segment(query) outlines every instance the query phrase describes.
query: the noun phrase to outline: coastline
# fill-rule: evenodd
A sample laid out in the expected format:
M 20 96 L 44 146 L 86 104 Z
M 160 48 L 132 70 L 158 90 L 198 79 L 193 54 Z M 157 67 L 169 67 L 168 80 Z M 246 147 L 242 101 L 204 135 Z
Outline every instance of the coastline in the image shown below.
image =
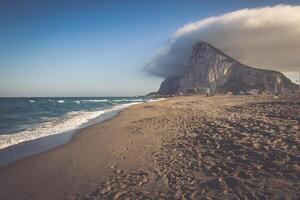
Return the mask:
M 19 143 L 0 149 L 0 167 L 3 166 L 8 165 L 22 159 L 32 156 L 47 152 L 54 149 L 66 144 L 70 142 L 75 135 L 84 129 L 99 123 L 105 122 L 117 116 L 123 110 L 133 105 L 139 104 L 145 102 L 136 102 L 132 103 L 122 104 L 109 108 L 102 110 L 103 113 L 96 117 L 91 119 L 87 122 L 82 124 L 78 127 L 75 127 L 74 129 L 55 134 L 42 137 L 26 141 Z
M 299 162 L 294 155 L 298 155 L 299 134 L 297 136 L 297 111 L 299 103 L 299 96 L 273 98 L 269 96 L 219 96 L 211 97 L 192 96 L 188 97 L 174 97 L 164 101 L 135 105 L 125 109 L 115 117 L 102 123 L 95 124 L 79 131 L 73 138 L 71 142 L 41 154 L 26 158 L 6 166 L 0 168 L 0 199 L 89 199 L 98 198 L 106 199 L 126 197 L 163 198 L 182 198 L 186 195 L 195 195 L 194 197 L 227 198 L 247 197 L 256 196 L 273 198 L 286 197 L 292 198 L 299 195 L 299 181 L 297 174 Z M 286 139 L 293 137 L 293 142 Z M 278 171 L 273 172 L 274 165 Z M 264 116 L 265 108 L 268 112 Z M 277 134 L 272 134 L 273 129 Z M 291 168 L 285 169 L 286 165 Z
M 91 172 L 98 168 L 100 163 L 109 169 L 108 162 L 110 156 L 115 157 L 111 160 L 119 159 L 119 155 L 111 155 L 111 149 L 107 147 L 107 139 L 112 143 L 120 139 L 120 134 L 113 137 L 109 136 L 116 124 L 121 124 L 128 123 L 128 115 L 134 107 L 138 107 L 144 103 L 140 104 L 134 105 L 120 111 L 116 116 L 105 121 L 91 125 L 78 131 L 69 142 L 58 147 L 39 154 L 24 158 L 15 162 L 0 167 L 0 199 L 59 199 L 66 199 L 66 193 L 75 192 L 74 185 L 78 188 L 82 187 L 82 183 L 84 183 L 92 177 Z M 91 155 L 85 154 L 79 149 L 87 147 L 89 153 L 94 153 Z M 86 160 L 92 160 L 94 159 L 100 161 L 99 163 L 94 163 L 86 162 Z M 83 173 L 79 173 L 78 169 L 81 169 L 86 168 Z M 130 119 L 135 118 L 136 113 L 130 115 Z M 127 138 L 123 136 L 123 141 L 119 145 L 121 146 L 125 139 L 128 142 Z M 109 170 L 105 169 L 104 172 L 109 174 Z M 101 159 L 97 158 L 96 153 L 101 157 Z M 42 186 L 43 190 L 36 190 Z M 98 141 L 100 149 L 94 147 L 98 146 Z M 78 157 L 80 157 L 81 161 L 77 161 Z M 128 135 L 128 130 L 124 132 Z M 98 139 L 100 138 L 105 138 L 105 140 Z M 57 174 L 64 175 L 61 177 Z M 56 184 L 57 181 L 62 183 Z M 60 188 L 63 183 L 64 187 Z M 121 127 L 115 127 L 118 129 Z

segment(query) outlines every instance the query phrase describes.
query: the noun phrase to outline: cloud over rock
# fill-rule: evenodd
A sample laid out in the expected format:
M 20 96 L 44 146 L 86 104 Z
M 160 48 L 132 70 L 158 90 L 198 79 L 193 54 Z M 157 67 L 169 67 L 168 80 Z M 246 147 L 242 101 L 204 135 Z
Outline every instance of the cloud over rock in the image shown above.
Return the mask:
M 220 49 L 237 60 L 247 65 L 268 69 L 278 70 L 282 72 L 294 71 L 298 71 L 300 67 L 300 6 L 280 5 L 272 7 L 267 7 L 252 9 L 244 9 L 228 13 L 221 16 L 207 18 L 199 21 L 187 24 L 175 32 L 167 46 L 161 48 L 150 62 L 145 66 L 145 70 L 150 73 L 162 77 L 169 77 L 178 75 L 183 71 L 194 44 L 202 40 L 207 42 Z

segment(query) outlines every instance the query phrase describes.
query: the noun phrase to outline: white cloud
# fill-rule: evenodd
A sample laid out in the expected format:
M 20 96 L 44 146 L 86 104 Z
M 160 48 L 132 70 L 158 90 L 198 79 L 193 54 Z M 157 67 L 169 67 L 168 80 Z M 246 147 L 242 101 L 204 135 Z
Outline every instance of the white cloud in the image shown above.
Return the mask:
M 193 47 L 195 43 L 202 40 L 207 42 L 220 49 L 237 60 L 247 65 L 260 68 L 278 70 L 282 72 L 295 71 L 300 71 L 300 6 L 279 5 L 272 7 L 267 7 L 252 9 L 244 9 L 222 15 L 223 16 L 212 17 L 188 24 L 177 30 L 172 37 L 168 45 L 159 50 L 152 60 L 145 66 L 146 70 L 152 74 L 163 77 L 175 76 L 182 72 Z

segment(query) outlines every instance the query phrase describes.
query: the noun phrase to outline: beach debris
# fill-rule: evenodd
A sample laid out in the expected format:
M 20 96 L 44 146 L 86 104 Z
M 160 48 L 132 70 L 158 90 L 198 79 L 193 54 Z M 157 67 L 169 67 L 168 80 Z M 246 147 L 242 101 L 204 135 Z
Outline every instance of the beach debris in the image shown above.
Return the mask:
M 109 167 L 112 169 L 116 169 L 118 166 L 114 164 Z

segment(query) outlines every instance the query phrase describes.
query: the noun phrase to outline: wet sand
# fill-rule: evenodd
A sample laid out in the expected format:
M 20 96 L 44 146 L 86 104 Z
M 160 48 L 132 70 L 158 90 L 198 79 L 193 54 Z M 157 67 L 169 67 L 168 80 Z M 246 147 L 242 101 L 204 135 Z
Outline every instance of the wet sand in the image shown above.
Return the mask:
M 34 156 L 0 168 L 0 199 L 180 199 L 298 199 L 300 194 L 300 95 L 289 95 L 275 99 L 271 96 L 222 96 L 208 97 L 196 96 L 171 98 L 160 102 L 147 103 L 133 106 L 123 111 L 116 117 L 106 122 L 94 125 L 83 130 L 68 144 L 40 155 Z

